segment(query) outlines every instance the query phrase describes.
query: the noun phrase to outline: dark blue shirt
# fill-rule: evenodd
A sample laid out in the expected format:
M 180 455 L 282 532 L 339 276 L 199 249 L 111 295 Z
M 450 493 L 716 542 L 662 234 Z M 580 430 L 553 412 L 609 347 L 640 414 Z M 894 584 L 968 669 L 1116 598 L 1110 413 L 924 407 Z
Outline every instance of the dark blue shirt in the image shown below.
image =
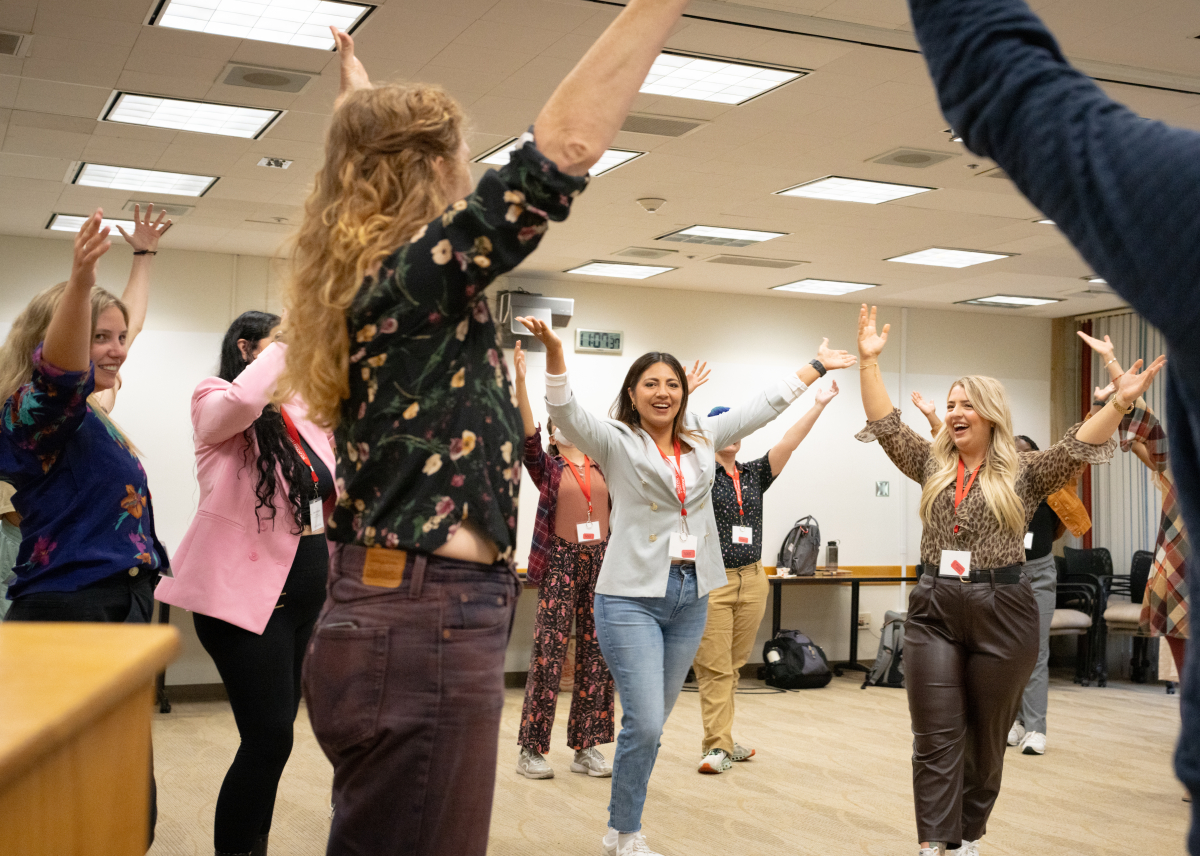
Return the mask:
M 718 462 L 711 493 L 713 506 L 725 568 L 735 568 L 753 564 L 761 560 L 763 519 L 763 494 L 774 481 L 768 455 L 747 463 L 737 463 L 743 503 L 740 510 L 733 480 Z M 732 543 L 732 526 L 749 526 L 753 531 L 753 543 L 748 545 Z
M 0 473 L 17 488 L 12 503 L 21 517 L 22 541 L 14 570 L 18 579 L 9 587 L 9 598 L 39 592 L 76 590 L 137 566 L 156 571 L 168 565 L 166 552 L 155 536 L 152 506 L 145 470 L 115 426 L 86 402 L 94 387 L 94 366 L 85 372 L 65 372 L 42 360 L 40 345 L 33 355 L 33 378 L 5 402 L 0 420 Z

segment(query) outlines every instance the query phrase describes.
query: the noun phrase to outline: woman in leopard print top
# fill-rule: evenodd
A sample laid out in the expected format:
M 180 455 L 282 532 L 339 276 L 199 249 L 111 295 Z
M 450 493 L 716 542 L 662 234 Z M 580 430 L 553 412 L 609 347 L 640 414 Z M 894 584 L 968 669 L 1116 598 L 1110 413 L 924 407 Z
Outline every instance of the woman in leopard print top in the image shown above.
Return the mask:
M 866 442 L 877 439 L 897 468 L 923 486 L 921 557 L 927 571 L 910 596 L 905 635 L 906 684 L 914 737 L 914 789 L 921 856 L 942 856 L 948 847 L 960 847 L 960 856 L 976 856 L 989 814 L 999 793 L 1007 734 L 1037 657 L 1039 612 L 1028 578 L 1022 573 L 1024 532 L 1039 503 L 1068 482 L 1081 463 L 1106 463 L 1116 450 L 1113 436 L 1124 415 L 1166 363 L 1162 356 L 1140 374 L 1141 361 L 1119 379 L 1112 404 L 1069 430 L 1061 441 L 1045 451 L 1017 453 L 1005 391 L 996 379 L 969 375 L 951 384 L 943 429 L 931 443 L 903 424 L 889 397 L 877 364 L 890 326 L 877 331 L 875 307 L 861 306 L 859 324 L 861 392 L 868 425 L 857 437 Z

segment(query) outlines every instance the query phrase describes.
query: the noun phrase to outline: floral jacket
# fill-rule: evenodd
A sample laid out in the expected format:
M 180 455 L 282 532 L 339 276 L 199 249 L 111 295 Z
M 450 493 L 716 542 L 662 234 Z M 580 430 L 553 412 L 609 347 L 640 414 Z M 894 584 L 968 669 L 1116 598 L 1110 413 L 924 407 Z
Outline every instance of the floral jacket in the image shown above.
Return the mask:
M 523 426 L 483 291 L 496 277 L 516 267 L 537 246 L 550 220 L 562 221 L 588 180 L 564 175 L 538 151 L 529 132 L 522 137 L 507 166 L 485 174 L 471 194 L 453 204 L 383 262 L 377 275 L 365 281 L 346 315 L 350 340 L 350 395 L 343 403 L 336 439 L 338 503 L 328 524 L 328 537 L 335 542 L 431 552 L 444 544 L 467 519 L 499 546 L 502 561 L 513 562 Z
M 168 567 L 167 553 L 155 535 L 151 498 L 144 469 L 124 438 L 108 419 L 86 401 L 94 388 L 94 368 L 84 372 L 66 372 L 42 360 L 40 344 L 33 355 L 33 378 L 5 402 L 0 417 L 0 473 L 17 488 L 12 504 L 22 517 L 22 539 L 9 596 L 54 591 L 73 591 L 138 566 L 155 570 Z

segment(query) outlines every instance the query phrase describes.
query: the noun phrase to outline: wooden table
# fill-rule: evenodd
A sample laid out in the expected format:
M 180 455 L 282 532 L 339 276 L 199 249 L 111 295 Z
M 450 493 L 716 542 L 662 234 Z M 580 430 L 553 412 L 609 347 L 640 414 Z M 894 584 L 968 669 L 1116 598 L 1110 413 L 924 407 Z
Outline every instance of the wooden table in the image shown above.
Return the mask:
M 871 670 L 858 662 L 858 629 L 860 584 L 865 583 L 888 583 L 917 582 L 919 578 L 915 576 L 890 576 L 847 574 L 839 575 L 822 575 L 802 577 L 781 577 L 777 575 L 768 575 L 772 593 L 772 639 L 779 633 L 781 621 L 781 594 L 784 586 L 840 585 L 851 584 L 850 643 L 849 660 L 831 664 L 836 675 L 841 676 L 844 669 L 866 672 Z
M 6 856 L 141 856 L 146 852 L 151 741 L 150 736 L 156 674 L 179 653 L 179 633 L 170 626 L 74 623 L 6 622 L 0 624 L 0 850 Z

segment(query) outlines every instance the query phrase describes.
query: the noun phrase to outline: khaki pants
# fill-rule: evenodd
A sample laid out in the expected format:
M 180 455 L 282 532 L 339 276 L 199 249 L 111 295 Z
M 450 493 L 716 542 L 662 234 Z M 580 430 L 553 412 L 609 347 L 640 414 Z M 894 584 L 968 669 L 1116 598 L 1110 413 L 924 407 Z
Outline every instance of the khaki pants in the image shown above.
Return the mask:
M 740 668 L 746 663 L 764 614 L 769 586 L 761 561 L 751 565 L 727 569 L 727 585 L 709 593 L 707 625 L 694 661 L 694 668 L 699 685 L 701 708 L 704 729 L 703 754 L 717 747 L 732 755 L 733 749 L 732 727 L 734 715 L 734 700 Z

